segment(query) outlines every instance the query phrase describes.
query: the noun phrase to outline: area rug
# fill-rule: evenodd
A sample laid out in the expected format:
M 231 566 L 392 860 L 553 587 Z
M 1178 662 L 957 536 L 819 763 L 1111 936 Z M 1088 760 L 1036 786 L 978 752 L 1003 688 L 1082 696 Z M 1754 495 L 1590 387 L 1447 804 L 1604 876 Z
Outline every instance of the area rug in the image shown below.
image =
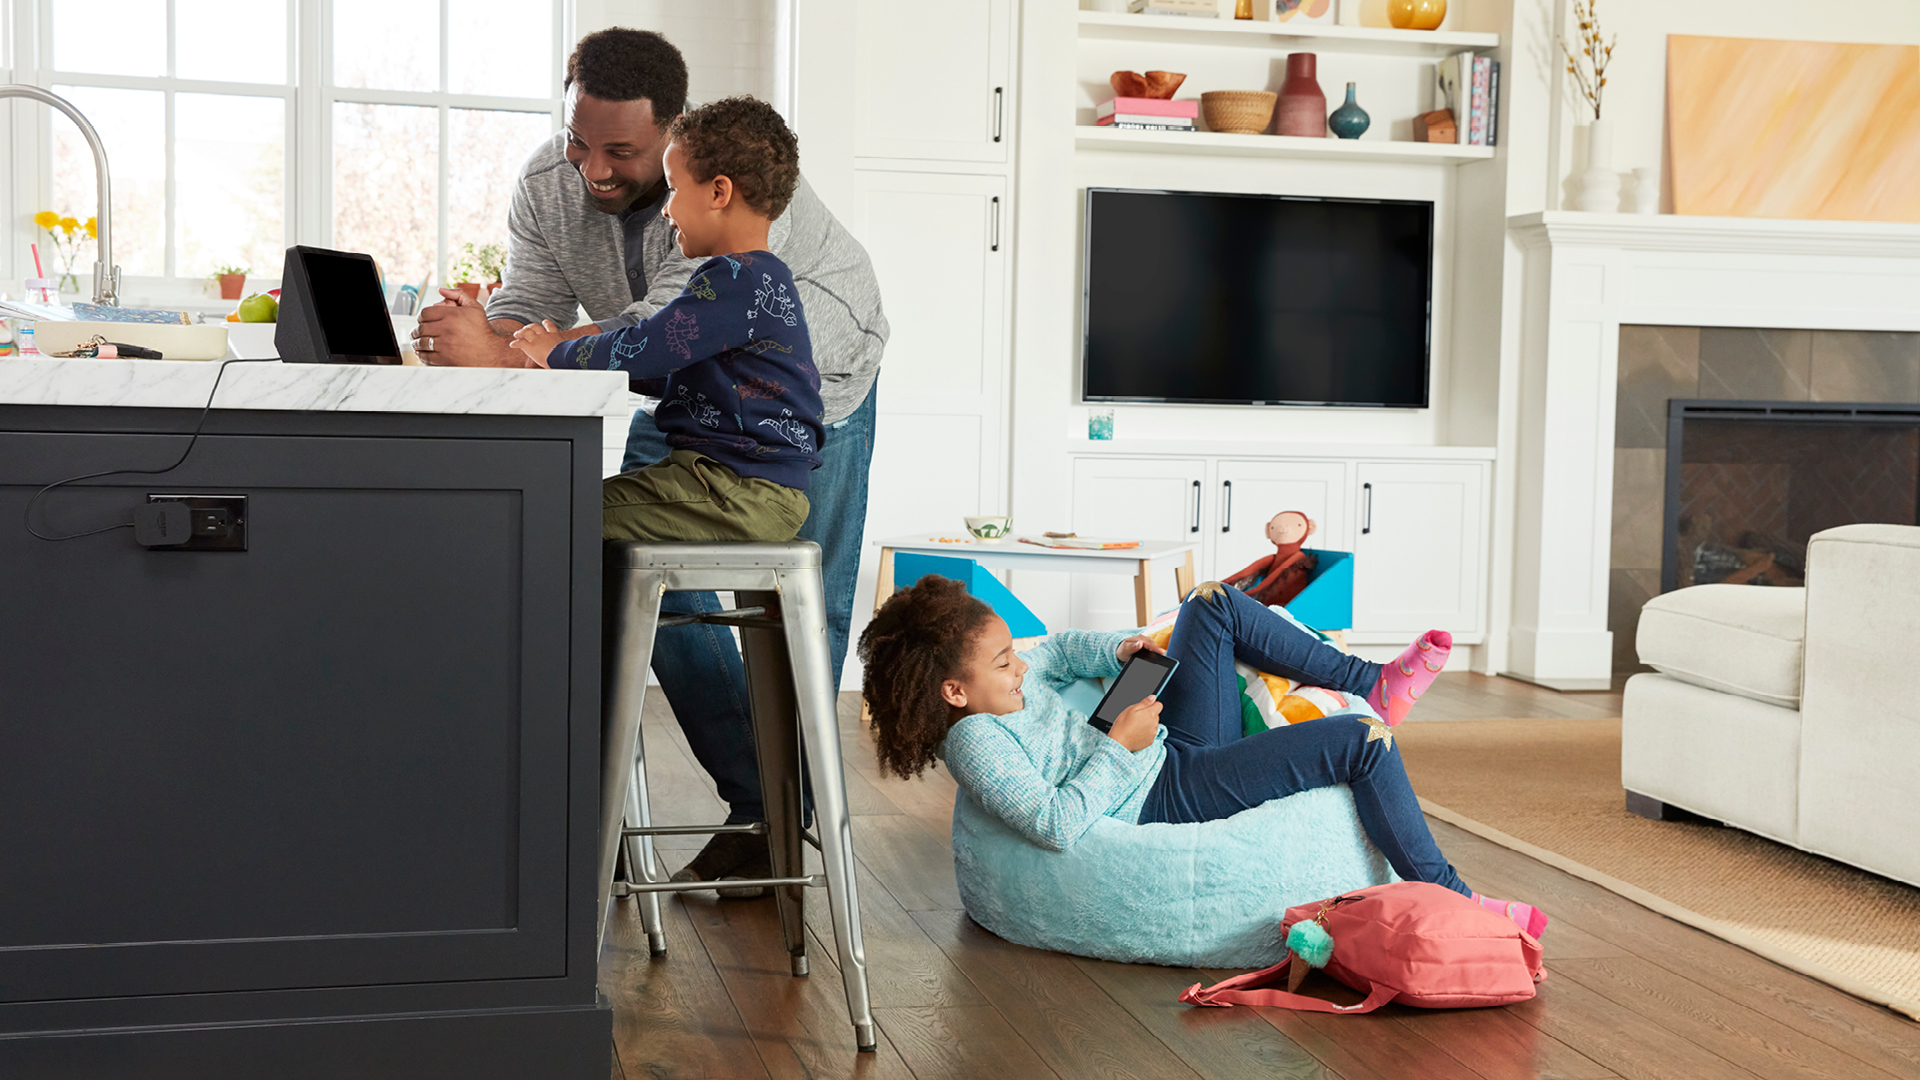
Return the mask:
M 1428 815 L 1520 852 L 1829 984 L 1920 1020 L 1920 890 L 1728 827 L 1708 823 L 1651 821 L 1625 812 L 1620 777 L 1620 720 L 1492 719 L 1406 724 L 1396 731 L 1408 773 Z

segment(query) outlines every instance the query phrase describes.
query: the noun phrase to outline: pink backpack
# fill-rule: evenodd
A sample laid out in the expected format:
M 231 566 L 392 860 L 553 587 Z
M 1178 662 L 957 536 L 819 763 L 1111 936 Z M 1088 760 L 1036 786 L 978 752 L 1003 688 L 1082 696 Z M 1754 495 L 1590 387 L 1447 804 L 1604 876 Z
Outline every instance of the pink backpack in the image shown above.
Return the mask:
M 1296 950 L 1281 964 L 1204 987 L 1196 983 L 1179 997 L 1188 1004 L 1218 1006 L 1245 1004 L 1337 1013 L 1368 1013 L 1393 1000 L 1426 1009 L 1502 1005 L 1532 999 L 1536 984 L 1545 978 L 1541 945 L 1510 920 L 1443 886 L 1419 882 L 1398 882 L 1288 909 L 1282 926 L 1287 931 L 1305 920 L 1318 924 L 1326 933 L 1289 934 L 1289 944 Z M 1359 1005 L 1343 1006 L 1295 993 L 1310 961 L 1344 984 L 1368 996 Z

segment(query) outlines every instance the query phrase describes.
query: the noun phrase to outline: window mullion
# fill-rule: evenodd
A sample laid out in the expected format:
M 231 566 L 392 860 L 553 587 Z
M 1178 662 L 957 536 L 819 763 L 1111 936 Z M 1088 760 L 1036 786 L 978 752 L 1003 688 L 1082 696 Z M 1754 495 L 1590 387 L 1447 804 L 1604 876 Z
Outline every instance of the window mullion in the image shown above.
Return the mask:
M 295 6 L 299 16 L 298 80 L 296 88 L 300 119 L 295 140 L 300 167 L 295 176 L 299 214 L 294 243 L 325 247 L 332 247 L 332 173 L 331 130 L 332 99 L 331 64 L 332 54 L 330 4 L 323 0 L 298 0 Z
M 165 72 L 167 81 L 163 95 L 164 147 L 163 212 L 163 276 L 179 277 L 180 252 L 179 239 L 176 138 L 177 134 L 176 109 L 177 93 L 174 87 L 177 74 L 177 23 L 174 0 L 166 0 L 166 49 Z

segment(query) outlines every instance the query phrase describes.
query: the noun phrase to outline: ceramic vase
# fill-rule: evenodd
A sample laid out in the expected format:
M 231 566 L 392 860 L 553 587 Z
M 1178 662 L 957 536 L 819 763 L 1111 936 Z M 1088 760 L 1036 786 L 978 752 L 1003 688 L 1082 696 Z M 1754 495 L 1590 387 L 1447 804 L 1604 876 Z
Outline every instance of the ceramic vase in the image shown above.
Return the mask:
M 1609 121 L 1596 118 L 1587 130 L 1587 168 L 1579 176 L 1576 209 L 1587 212 L 1610 213 L 1617 211 L 1619 203 L 1620 179 L 1611 167 L 1611 130 Z
M 1312 53 L 1291 53 L 1287 59 L 1287 77 L 1281 89 L 1275 116 L 1275 133 L 1279 135 L 1321 138 L 1326 137 L 1327 113 L 1325 97 L 1317 81 L 1317 56 Z
M 1447 10 L 1447 0 L 1390 0 L 1388 7 L 1389 22 L 1394 28 L 1420 30 L 1437 30 L 1444 20 Z
M 1347 85 L 1345 103 L 1333 112 L 1328 119 L 1328 126 L 1336 136 L 1342 139 L 1357 139 L 1370 127 L 1370 116 L 1356 103 L 1356 83 L 1350 81 Z
M 1660 195 L 1658 168 L 1648 167 L 1634 168 L 1635 185 L 1633 196 L 1634 209 L 1637 214 L 1654 215 L 1659 213 Z

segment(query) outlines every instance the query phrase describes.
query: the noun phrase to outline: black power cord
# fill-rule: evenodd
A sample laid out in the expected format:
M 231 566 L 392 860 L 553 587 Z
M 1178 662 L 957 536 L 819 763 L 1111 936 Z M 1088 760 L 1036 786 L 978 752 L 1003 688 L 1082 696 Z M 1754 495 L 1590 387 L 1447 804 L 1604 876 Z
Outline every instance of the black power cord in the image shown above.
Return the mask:
M 133 527 L 133 521 L 122 522 L 100 528 L 63 535 L 48 535 L 35 528 L 32 522 L 34 506 L 53 489 L 66 485 L 113 475 L 160 475 L 177 469 L 186 461 L 201 434 L 225 370 L 228 365 L 241 362 L 250 362 L 253 358 L 233 358 L 221 361 L 213 385 L 187 445 L 176 460 L 164 467 L 147 469 L 125 468 L 80 475 L 57 481 L 38 490 L 25 507 L 24 522 L 27 531 L 36 538 L 51 542 L 65 541 Z

